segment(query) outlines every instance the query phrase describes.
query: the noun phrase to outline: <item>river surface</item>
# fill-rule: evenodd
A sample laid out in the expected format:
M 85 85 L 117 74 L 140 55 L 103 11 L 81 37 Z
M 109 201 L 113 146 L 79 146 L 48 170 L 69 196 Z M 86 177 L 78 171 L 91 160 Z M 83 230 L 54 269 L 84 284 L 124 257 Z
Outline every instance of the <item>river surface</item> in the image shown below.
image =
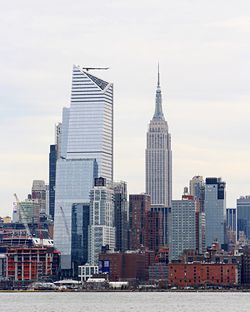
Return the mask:
M 250 293 L 218 293 L 214 292 L 208 293 L 183 293 L 169 292 L 161 293 L 153 292 L 135 293 L 131 292 L 125 293 L 116 292 L 104 293 L 86 293 L 82 292 L 80 293 L 0 293 L 0 312 L 59 312 L 63 311 L 76 312 L 109 312 L 138 312 L 181 312 L 220 312 L 250 312 Z

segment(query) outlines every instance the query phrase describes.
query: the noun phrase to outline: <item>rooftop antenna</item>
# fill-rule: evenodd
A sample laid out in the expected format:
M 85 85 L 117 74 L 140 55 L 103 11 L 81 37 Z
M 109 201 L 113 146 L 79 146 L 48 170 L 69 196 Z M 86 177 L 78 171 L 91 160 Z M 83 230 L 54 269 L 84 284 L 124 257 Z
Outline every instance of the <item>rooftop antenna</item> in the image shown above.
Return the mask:
M 87 71 L 92 70 L 107 70 L 110 68 L 108 67 L 82 67 L 82 69 Z

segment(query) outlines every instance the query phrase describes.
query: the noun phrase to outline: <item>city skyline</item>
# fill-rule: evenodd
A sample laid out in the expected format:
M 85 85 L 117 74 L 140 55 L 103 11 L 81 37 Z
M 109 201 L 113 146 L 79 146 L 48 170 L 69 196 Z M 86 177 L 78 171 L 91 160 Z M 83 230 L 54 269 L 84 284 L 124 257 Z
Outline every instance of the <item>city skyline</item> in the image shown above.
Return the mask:
M 3 152 L 1 154 L 1 171 L 0 214 L 12 214 L 13 193 L 17 193 L 21 199 L 25 198 L 30 189 L 34 179 L 48 180 L 48 157 L 49 145 L 54 143 L 54 126 L 61 118 L 61 108 L 69 105 L 70 83 L 69 75 L 73 64 L 110 66 L 110 70 L 100 75 L 105 80 L 114 82 L 115 90 L 115 180 L 124 180 L 128 182 L 128 193 L 144 192 L 144 165 L 145 133 L 154 109 L 155 70 L 158 59 L 161 65 L 162 89 L 164 96 L 164 109 L 167 102 L 168 120 L 173 142 L 173 199 L 179 199 L 185 186 L 194 175 L 223 177 L 227 184 L 227 207 L 235 207 L 237 198 L 248 193 L 249 185 L 250 151 L 248 143 L 249 86 L 248 54 L 249 48 L 246 38 L 250 28 L 250 21 L 245 12 L 250 6 L 247 1 L 240 1 L 241 5 L 237 6 L 223 1 L 218 4 L 208 3 L 202 5 L 195 2 L 181 1 L 182 11 L 178 11 L 179 5 L 167 1 L 162 10 L 151 12 L 156 3 L 148 0 L 144 8 L 129 1 L 125 4 L 118 1 L 112 12 L 109 12 L 111 2 L 107 3 L 101 13 L 96 4 L 87 4 L 87 9 L 92 12 L 96 9 L 94 19 L 88 18 L 81 19 L 82 6 L 79 2 L 74 8 L 69 8 L 66 3 L 61 4 L 59 10 L 45 2 L 43 10 L 35 9 L 31 1 L 25 1 L 28 7 L 9 4 L 5 4 L 0 14 L 5 25 L 0 32 L 3 37 L 4 47 L 2 60 L 1 93 L 2 102 L 0 127 Z M 111 34 L 110 39 L 105 36 L 99 37 L 105 31 Z M 122 51 L 128 46 L 132 47 L 126 54 Z M 33 6 L 32 19 L 27 19 Z M 76 25 L 79 30 L 71 37 Z M 59 34 L 58 40 L 54 40 L 54 34 Z M 101 54 L 99 47 L 106 45 Z M 143 16 L 138 13 L 143 10 Z M 12 25 L 7 28 L 7 22 Z M 128 37 L 127 30 L 131 30 Z

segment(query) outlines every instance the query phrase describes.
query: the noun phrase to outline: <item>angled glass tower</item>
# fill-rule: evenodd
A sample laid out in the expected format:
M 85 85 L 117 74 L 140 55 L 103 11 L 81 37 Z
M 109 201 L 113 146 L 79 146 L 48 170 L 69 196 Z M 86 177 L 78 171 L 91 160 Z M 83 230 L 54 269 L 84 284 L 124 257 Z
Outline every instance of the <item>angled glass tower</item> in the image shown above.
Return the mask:
M 162 97 L 160 85 L 160 80 L 159 65 L 158 67 L 158 78 L 155 105 L 155 112 L 153 117 L 149 124 L 149 128 L 147 134 L 146 161 L 146 193 L 151 196 L 151 203 L 152 207 L 170 207 L 172 198 L 172 160 L 171 141 L 171 137 L 168 131 L 168 124 L 164 117 L 162 106 Z
M 67 159 L 96 159 L 98 166 L 98 175 L 105 178 L 111 182 L 113 179 L 113 84 L 102 80 L 90 74 L 79 66 L 74 65 L 73 70 L 71 101 L 68 123 L 67 136 Z
M 76 227 L 83 226 L 82 233 L 86 230 L 86 224 L 80 219 L 87 214 L 89 200 L 89 193 L 94 185 L 94 179 L 101 176 L 109 181 L 113 181 L 113 84 L 104 81 L 90 74 L 79 66 L 73 65 L 71 100 L 70 108 L 63 108 L 63 117 L 60 134 L 60 151 L 56 166 L 55 205 L 54 234 L 54 242 L 56 247 L 61 253 L 61 265 L 62 275 L 69 277 L 75 269 L 74 264 L 78 263 L 87 259 L 87 254 L 80 253 L 79 249 L 84 248 L 87 253 L 87 247 L 80 241 L 77 242 L 75 238 L 82 230 Z

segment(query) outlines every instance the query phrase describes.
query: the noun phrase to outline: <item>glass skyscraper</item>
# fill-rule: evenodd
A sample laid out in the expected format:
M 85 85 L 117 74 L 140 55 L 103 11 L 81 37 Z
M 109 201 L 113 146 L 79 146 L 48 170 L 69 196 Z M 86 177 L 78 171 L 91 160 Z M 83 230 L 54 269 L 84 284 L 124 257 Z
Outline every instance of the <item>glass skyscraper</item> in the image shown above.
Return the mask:
M 221 244 L 225 244 L 225 233 L 226 211 L 226 206 L 225 189 L 226 183 L 221 180 L 221 178 L 206 178 L 205 187 L 205 198 L 204 205 L 206 221 L 206 246 L 210 246 L 216 241 Z
M 155 110 L 153 118 L 150 122 L 147 134 L 146 161 L 146 193 L 151 196 L 151 205 L 154 207 L 170 207 L 172 198 L 172 160 L 171 141 L 171 137 L 168 131 L 168 124 L 164 117 L 162 106 L 162 99 L 160 83 L 159 67 L 158 69 L 158 80 L 156 93 Z
M 250 196 L 243 196 L 238 199 L 237 200 L 237 235 L 239 239 L 239 232 L 244 232 L 245 235 L 248 240 L 250 240 Z
M 61 267 L 67 277 L 72 274 L 72 264 L 77 252 L 72 250 L 76 243 L 74 238 L 75 233 L 79 232 L 79 226 L 81 226 L 79 209 L 77 214 L 80 218 L 75 219 L 75 209 L 72 216 L 72 207 L 79 207 L 75 204 L 83 204 L 89 203 L 89 193 L 94 185 L 94 179 L 99 176 L 105 177 L 108 181 L 112 181 L 113 177 L 113 84 L 104 81 L 90 74 L 79 66 L 74 65 L 73 69 L 71 99 L 71 107 L 63 109 L 63 120 L 60 129 L 59 139 L 60 143 L 60 154 L 57 161 L 56 172 L 55 203 L 55 219 L 54 242 L 56 247 L 61 253 Z M 77 229 L 71 228 L 77 225 Z
M 74 65 L 73 70 L 72 86 L 71 99 L 71 103 L 68 121 L 67 138 L 67 159 L 96 159 L 98 166 L 98 175 L 105 178 L 111 182 L 113 179 L 113 84 L 109 83 L 98 78 L 81 69 L 81 67 Z
M 76 159 L 61 159 L 57 161 L 56 176 L 55 210 L 54 239 L 54 243 L 56 247 L 61 253 L 61 266 L 62 270 L 68 270 L 68 274 L 71 275 L 72 263 L 71 255 L 72 253 L 72 233 L 77 229 L 72 229 L 72 209 L 73 205 L 83 203 L 89 203 L 89 192 L 94 184 L 94 178 L 97 177 L 97 165 L 96 160 Z

